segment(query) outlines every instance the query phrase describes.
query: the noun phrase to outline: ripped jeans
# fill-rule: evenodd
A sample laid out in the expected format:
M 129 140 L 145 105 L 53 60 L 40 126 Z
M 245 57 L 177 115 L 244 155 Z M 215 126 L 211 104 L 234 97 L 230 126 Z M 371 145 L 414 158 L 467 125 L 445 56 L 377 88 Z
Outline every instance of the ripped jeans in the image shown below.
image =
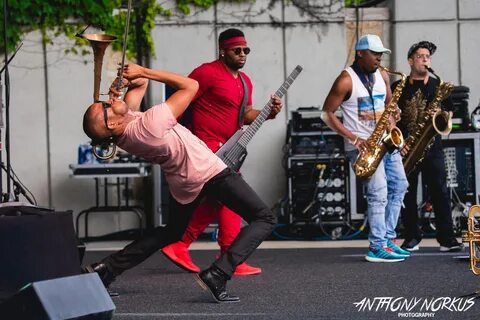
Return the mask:
M 400 153 L 397 150 L 392 153 L 386 153 L 374 174 L 363 182 L 367 190 L 366 194 L 368 207 L 367 211 L 369 228 L 369 236 L 370 248 L 377 249 L 387 246 L 387 240 L 396 239 L 396 234 L 395 229 L 398 222 L 401 208 L 408 186 L 408 182 L 405 173 Z M 346 154 L 352 164 L 356 161 L 358 150 L 346 151 Z

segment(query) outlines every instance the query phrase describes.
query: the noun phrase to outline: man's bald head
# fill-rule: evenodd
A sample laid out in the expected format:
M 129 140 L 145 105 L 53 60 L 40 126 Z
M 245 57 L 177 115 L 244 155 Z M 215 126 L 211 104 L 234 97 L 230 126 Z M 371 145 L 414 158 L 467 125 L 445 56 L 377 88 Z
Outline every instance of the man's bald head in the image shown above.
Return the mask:
M 101 102 L 97 102 L 89 106 L 84 115 L 83 120 L 83 129 L 87 136 L 93 140 L 91 141 L 99 141 L 109 137 L 111 135 L 110 131 L 106 128 L 104 114 L 103 110 L 103 106 Z

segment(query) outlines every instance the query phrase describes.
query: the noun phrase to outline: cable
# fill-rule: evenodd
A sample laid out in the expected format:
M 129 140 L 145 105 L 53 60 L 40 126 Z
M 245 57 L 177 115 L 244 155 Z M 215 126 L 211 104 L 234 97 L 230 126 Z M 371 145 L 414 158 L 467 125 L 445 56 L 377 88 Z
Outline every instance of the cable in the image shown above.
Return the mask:
M 20 179 L 14 171 L 12 166 L 10 166 L 10 169 L 11 173 L 8 172 L 7 169 L 3 163 L 1 163 L 0 166 L 7 174 L 7 176 L 9 176 L 13 182 L 14 186 L 18 188 L 20 193 L 26 198 L 28 202 L 36 206 L 38 205 L 35 197 L 33 193 L 22 183 Z
M 18 176 L 13 169 L 13 167 L 11 167 L 11 172 L 12 170 L 13 175 L 16 180 L 25 191 L 32 197 L 33 201 L 33 203 L 31 204 L 38 205 L 36 198 L 32 192 L 31 193 L 30 189 L 23 184 Z
M 286 236 L 279 233 L 277 229 L 284 227 L 288 227 L 291 225 L 283 224 L 277 224 L 272 232 L 272 234 L 281 240 L 292 240 L 299 241 L 306 240 L 304 236 L 300 237 L 298 237 Z M 312 240 L 331 240 L 327 237 L 313 237 Z

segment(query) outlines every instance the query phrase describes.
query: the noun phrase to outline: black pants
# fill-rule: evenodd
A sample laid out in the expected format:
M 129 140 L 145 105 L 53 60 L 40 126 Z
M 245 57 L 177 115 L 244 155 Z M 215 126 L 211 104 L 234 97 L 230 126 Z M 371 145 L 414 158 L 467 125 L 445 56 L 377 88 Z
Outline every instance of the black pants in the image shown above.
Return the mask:
M 441 245 L 446 243 L 449 240 L 454 237 L 453 228 L 450 197 L 446 184 L 446 173 L 443 150 L 439 149 L 437 150 L 431 150 L 420 165 L 418 169 L 409 176 L 409 187 L 404 200 L 405 206 L 401 213 L 402 218 L 402 222 L 405 228 L 405 239 L 421 239 L 422 235 L 419 224 L 419 220 L 417 204 L 417 196 L 418 174 L 421 171 L 423 183 L 426 185 L 428 195 L 430 196 L 435 214 L 436 236 L 437 240 Z
M 242 229 L 230 248 L 213 263 L 230 277 L 233 273 L 237 265 L 246 260 L 259 245 L 271 232 L 276 222 L 276 218 L 266 205 L 251 188 L 238 174 L 227 168 L 207 182 L 204 186 L 201 193 L 196 200 L 189 204 L 183 205 L 172 199 L 168 224 L 164 227 L 158 227 L 150 231 L 121 250 L 109 256 L 102 261 L 112 273 L 118 275 L 142 262 L 163 247 L 169 244 L 180 240 L 188 224 L 190 218 L 194 210 L 205 196 L 210 200 L 216 200 L 238 214 L 248 222 L 247 226 Z

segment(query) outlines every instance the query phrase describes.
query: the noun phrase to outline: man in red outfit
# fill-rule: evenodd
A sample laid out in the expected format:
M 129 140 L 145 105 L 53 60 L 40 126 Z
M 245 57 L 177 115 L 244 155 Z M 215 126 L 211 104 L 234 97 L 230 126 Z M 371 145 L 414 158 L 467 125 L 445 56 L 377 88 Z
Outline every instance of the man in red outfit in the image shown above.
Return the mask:
M 203 64 L 192 71 L 189 77 L 196 80 L 199 84 L 199 89 L 191 105 L 192 119 L 191 130 L 197 136 L 215 153 L 243 124 L 251 124 L 261 111 L 252 108 L 252 94 L 253 86 L 249 77 L 244 72 L 238 71 L 245 65 L 247 56 L 250 52 L 243 32 L 234 28 L 223 31 L 219 36 L 219 58 L 212 62 Z M 222 253 L 228 249 L 240 231 L 241 223 L 241 217 L 224 206 L 217 203 L 204 202 L 195 211 L 181 240 L 167 246 L 162 249 L 163 254 L 180 267 L 191 272 L 199 272 L 200 268 L 194 264 L 188 252 L 188 248 L 214 219 L 218 218 L 219 231 L 218 236 L 218 242 Z M 244 262 L 236 267 L 234 275 L 252 275 L 261 273 L 261 268 L 251 266 Z M 282 107 L 281 100 L 277 97 L 272 97 L 273 108 L 269 118 L 273 119 Z

